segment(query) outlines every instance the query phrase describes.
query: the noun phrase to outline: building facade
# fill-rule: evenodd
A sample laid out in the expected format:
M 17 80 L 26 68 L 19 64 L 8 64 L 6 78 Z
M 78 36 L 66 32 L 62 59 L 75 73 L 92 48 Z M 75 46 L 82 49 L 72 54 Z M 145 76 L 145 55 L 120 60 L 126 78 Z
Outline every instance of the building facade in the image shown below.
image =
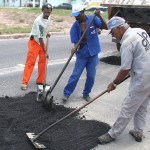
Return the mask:
M 33 0 L 0 0 L 0 6 L 3 7 L 33 7 Z M 40 1 L 41 3 L 45 3 L 47 2 L 52 4 L 52 6 L 57 6 L 62 3 L 71 3 L 71 1 L 69 0 L 35 0 L 35 7 L 39 7 L 40 5 Z

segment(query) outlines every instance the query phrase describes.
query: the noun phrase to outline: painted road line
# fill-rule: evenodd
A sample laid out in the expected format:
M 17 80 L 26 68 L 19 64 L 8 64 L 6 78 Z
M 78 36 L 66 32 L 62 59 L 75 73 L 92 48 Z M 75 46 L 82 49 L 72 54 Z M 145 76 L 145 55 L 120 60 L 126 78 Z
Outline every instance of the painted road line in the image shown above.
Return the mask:
M 24 69 L 24 64 L 17 64 L 17 65 L 13 67 L 5 68 L 0 69 L 0 76 L 9 74 L 18 72 L 22 72 Z M 65 64 L 67 62 L 68 58 L 63 59 L 51 60 L 48 62 L 48 66 L 51 66 Z M 112 55 L 113 53 L 117 53 L 111 50 L 110 50 L 106 52 L 102 52 L 99 54 L 99 58 L 100 58 Z M 76 58 L 75 55 L 71 60 L 70 62 L 75 62 Z M 37 63 L 36 63 L 34 68 L 37 69 L 38 65 L 37 67 Z
M 9 74 L 23 71 L 24 69 L 24 64 L 17 64 L 17 65 L 13 67 L 5 68 L 0 69 L 0 76 Z M 53 60 L 52 60 L 48 62 L 48 66 L 51 66 L 65 64 L 67 62 L 68 58 L 63 59 Z M 75 59 L 77 58 L 73 57 L 70 62 L 75 62 Z M 38 67 L 37 63 L 36 63 L 34 68 L 37 69 Z

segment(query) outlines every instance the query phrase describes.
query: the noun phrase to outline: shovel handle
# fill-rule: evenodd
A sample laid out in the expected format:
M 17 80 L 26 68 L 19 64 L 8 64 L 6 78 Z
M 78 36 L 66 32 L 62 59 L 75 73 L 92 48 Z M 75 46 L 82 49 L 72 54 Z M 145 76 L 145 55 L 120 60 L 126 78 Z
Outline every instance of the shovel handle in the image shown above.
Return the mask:
M 46 58 L 45 68 L 44 73 L 45 71 L 44 76 L 44 87 L 46 85 L 47 71 L 47 66 L 49 57 L 48 59 L 46 56 L 45 60 Z M 48 55 L 48 49 L 49 37 L 47 37 L 46 42 L 46 52 Z

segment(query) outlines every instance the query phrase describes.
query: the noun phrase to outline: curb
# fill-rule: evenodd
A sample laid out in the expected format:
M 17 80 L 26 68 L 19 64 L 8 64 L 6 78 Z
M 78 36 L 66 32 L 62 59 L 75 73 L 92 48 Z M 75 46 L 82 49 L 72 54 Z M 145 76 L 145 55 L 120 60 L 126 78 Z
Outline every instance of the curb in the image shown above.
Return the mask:
M 15 39 L 24 38 L 28 38 L 30 34 L 31 33 L 26 33 L 24 34 L 12 34 L 0 35 L 0 39 Z M 49 34 L 54 35 L 62 35 L 67 34 L 69 33 L 61 32 L 52 32 Z
M 30 34 L 31 33 L 21 33 L 19 34 L 12 34 L 0 35 L 0 39 L 15 39 L 24 38 L 28 38 Z M 69 35 L 69 32 L 50 32 L 51 35 Z M 105 33 L 108 31 L 106 30 L 101 31 L 104 33 Z
M 0 35 L 0 39 L 17 39 L 22 38 L 29 37 L 29 34 L 8 34 L 6 35 Z

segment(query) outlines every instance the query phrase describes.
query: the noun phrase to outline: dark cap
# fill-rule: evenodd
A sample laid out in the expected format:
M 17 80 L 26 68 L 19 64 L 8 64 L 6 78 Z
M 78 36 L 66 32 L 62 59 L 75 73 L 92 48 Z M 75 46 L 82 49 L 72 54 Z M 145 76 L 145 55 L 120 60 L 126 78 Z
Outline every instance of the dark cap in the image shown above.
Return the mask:
M 42 10 L 42 12 L 45 8 L 49 9 L 52 9 L 52 5 L 49 3 L 45 3 L 44 5 L 43 3 Z

